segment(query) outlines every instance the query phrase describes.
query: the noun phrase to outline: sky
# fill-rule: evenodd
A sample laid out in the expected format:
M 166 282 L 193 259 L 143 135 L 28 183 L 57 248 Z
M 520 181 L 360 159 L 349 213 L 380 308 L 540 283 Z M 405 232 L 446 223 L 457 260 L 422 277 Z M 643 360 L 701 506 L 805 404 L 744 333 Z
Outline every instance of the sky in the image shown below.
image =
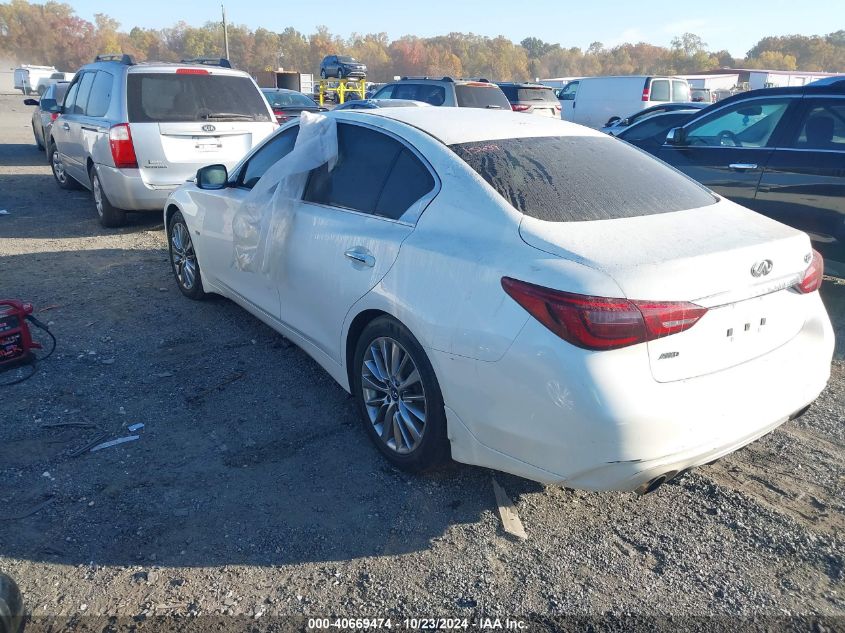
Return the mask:
M 226 8 L 228 22 L 279 31 L 290 25 L 308 35 L 319 25 L 326 25 L 331 32 L 346 37 L 353 33 L 387 32 L 392 40 L 407 34 L 425 37 L 456 31 L 492 36 L 503 35 L 516 43 L 531 35 L 552 43 L 585 48 L 597 40 L 608 47 L 623 43 L 644 41 L 656 45 L 668 46 L 672 38 L 685 32 L 692 32 L 702 37 L 710 50 L 728 50 L 736 57 L 742 57 L 761 38 L 768 35 L 802 34 L 807 35 L 825 34 L 845 27 L 845 0 L 737 0 L 614 2 L 604 0 L 531 0 L 524 2 L 505 0 L 298 0 L 282 2 L 270 0 L 228 0 Z M 220 20 L 220 3 L 208 0 L 146 0 L 115 3 L 98 0 L 66 0 L 82 18 L 93 21 L 94 13 L 106 13 L 120 22 L 124 31 L 136 26 L 155 28 L 171 26 L 179 20 L 198 26 L 210 20 Z

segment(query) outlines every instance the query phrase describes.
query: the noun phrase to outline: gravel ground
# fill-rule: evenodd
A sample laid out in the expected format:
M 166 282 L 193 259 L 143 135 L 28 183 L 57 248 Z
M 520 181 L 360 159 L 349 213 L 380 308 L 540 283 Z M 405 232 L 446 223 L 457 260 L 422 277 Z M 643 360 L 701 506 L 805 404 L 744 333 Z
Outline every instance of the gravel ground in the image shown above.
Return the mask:
M 496 511 L 490 470 L 457 465 L 434 475 L 411 476 L 389 468 L 360 428 L 351 398 L 300 350 L 226 299 L 197 304 L 181 297 L 170 275 L 160 217 L 137 216 L 122 230 L 104 230 L 97 224 L 89 192 L 61 192 L 32 141 L 28 110 L 18 97 L 0 97 L 0 207 L 10 213 L 0 216 L 0 295 L 32 300 L 59 340 L 57 351 L 31 380 L 0 392 L 0 568 L 17 578 L 33 615 L 182 616 L 207 614 L 459 617 L 602 615 L 844 616 L 843 547 L 845 500 L 842 493 L 845 404 L 845 285 L 827 281 L 822 291 L 840 336 L 829 386 L 809 413 L 740 451 L 641 498 L 631 494 L 578 492 L 495 474 L 516 506 L 529 537 L 522 543 L 504 534 Z M 97 438 L 127 436 L 127 425 L 144 422 L 138 441 L 98 452 L 74 453 Z

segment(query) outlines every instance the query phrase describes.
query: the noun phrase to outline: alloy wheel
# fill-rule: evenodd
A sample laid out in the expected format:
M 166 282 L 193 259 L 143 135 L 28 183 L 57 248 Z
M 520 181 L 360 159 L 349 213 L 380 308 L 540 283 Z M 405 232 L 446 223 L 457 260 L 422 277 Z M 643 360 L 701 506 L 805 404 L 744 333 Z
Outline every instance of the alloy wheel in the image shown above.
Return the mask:
M 426 431 L 427 400 L 419 371 L 411 355 L 395 340 L 389 337 L 379 337 L 371 342 L 364 356 L 361 371 L 361 379 L 364 401 L 370 421 L 380 440 L 390 449 L 400 454 L 408 454 L 418 447 Z
M 92 188 L 95 205 L 98 214 L 101 218 L 104 212 L 103 199 L 103 192 L 97 175 L 92 171 Z
M 62 184 L 65 184 L 67 180 L 67 176 L 62 162 L 59 154 L 58 150 L 54 148 L 52 155 L 52 166 L 54 174 L 58 182 Z
M 191 290 L 196 282 L 198 265 L 193 245 L 186 225 L 182 222 L 174 222 L 171 229 L 171 257 L 178 282 L 187 290 Z

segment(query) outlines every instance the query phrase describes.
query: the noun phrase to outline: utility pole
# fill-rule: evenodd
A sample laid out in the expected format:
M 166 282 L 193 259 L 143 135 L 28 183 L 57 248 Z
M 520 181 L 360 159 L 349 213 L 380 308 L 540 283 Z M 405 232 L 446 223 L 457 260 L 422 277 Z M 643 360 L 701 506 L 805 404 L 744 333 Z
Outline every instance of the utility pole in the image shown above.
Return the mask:
M 229 46 L 227 25 L 225 7 L 221 4 L 224 41 L 225 58 L 228 60 L 229 58 Z

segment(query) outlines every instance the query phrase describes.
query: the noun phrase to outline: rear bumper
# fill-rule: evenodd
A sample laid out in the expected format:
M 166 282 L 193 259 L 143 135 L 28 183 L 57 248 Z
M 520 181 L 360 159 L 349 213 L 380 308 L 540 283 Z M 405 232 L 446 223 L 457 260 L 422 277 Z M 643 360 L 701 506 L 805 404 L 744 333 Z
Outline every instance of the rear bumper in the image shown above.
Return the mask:
M 482 465 L 540 481 L 591 490 L 633 490 L 656 477 L 706 463 L 731 452 L 769 432 L 817 398 L 829 379 L 833 345 L 832 329 L 818 293 L 800 297 L 808 317 L 802 330 L 787 343 L 763 356 L 731 368 L 695 378 L 660 384 L 652 378 L 647 353 L 639 346 L 598 353 L 586 352 L 567 345 L 531 318 L 502 360 L 490 364 L 433 352 L 433 360 L 451 416 L 448 423 L 455 460 Z
M 111 204 L 120 209 L 132 211 L 162 210 L 169 195 L 181 185 L 176 184 L 172 185 L 152 187 L 147 184 L 141 176 L 140 169 L 118 169 L 107 165 L 97 164 L 96 168 L 103 188 Z

